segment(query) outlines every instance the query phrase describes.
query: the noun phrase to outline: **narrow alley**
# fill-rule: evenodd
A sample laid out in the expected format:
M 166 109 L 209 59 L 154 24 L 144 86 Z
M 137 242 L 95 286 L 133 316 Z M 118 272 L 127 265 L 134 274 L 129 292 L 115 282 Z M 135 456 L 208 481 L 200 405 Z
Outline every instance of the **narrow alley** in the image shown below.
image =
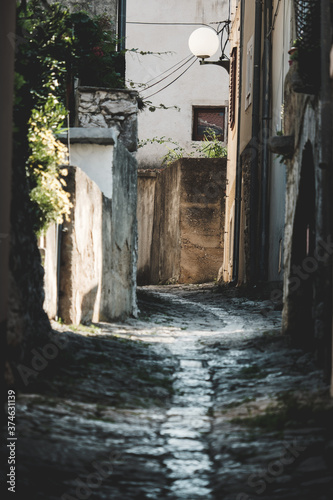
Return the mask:
M 333 406 L 319 371 L 310 355 L 291 346 L 290 339 L 280 334 L 280 312 L 273 309 L 270 302 L 223 294 L 212 284 L 207 285 L 142 287 L 138 290 L 140 315 L 123 323 L 103 323 L 74 329 L 54 322 L 54 343 L 32 353 L 32 366 L 21 370 L 24 389 L 17 397 L 16 431 L 17 441 L 16 498 L 59 500 L 89 499 L 94 500 L 223 500 L 278 499 L 329 500 L 333 493 Z M 57 356 L 51 356 L 50 345 L 58 345 Z

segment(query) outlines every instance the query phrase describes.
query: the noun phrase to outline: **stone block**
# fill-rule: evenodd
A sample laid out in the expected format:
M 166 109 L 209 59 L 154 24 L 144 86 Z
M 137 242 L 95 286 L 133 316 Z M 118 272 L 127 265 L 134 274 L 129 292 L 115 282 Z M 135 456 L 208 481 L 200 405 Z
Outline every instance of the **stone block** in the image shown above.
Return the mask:
M 114 115 L 118 115 L 118 114 L 122 115 L 135 114 L 137 111 L 137 106 L 135 103 L 128 101 L 122 99 L 122 100 L 117 101 L 113 100 L 108 100 L 104 101 L 101 105 L 101 109 L 106 111 L 108 113 Z
M 70 166 L 67 181 L 67 188 L 71 194 L 71 200 L 73 204 L 69 222 L 64 223 L 61 245 L 60 291 L 59 311 L 60 316 L 65 322 L 74 324 L 122 319 L 137 312 L 136 297 L 137 228 L 136 209 L 136 201 L 137 185 L 136 181 L 137 167 L 135 159 L 122 144 L 118 143 L 115 147 L 110 145 L 112 156 L 112 199 L 104 196 L 98 186 L 78 167 Z M 101 148 L 106 146 L 94 145 Z
M 70 193 L 73 206 L 69 222 L 65 222 L 62 236 L 60 282 L 60 301 L 59 305 L 60 317 L 67 323 L 77 324 L 90 321 L 99 321 L 101 294 L 101 279 L 103 270 L 102 263 L 102 210 L 103 196 L 97 185 L 87 177 L 85 173 L 76 167 L 69 167 L 67 182 L 67 187 Z
M 117 127 L 120 133 L 119 139 L 131 153 L 137 150 L 137 115 L 138 109 L 137 96 L 136 92 L 124 90 L 109 90 L 90 87 L 80 87 L 77 91 L 77 110 L 75 122 L 81 127 L 98 127 L 102 128 Z
M 187 158 L 174 163 L 163 169 L 153 171 L 139 170 L 138 208 L 139 242 L 138 271 L 138 281 L 140 285 L 170 282 L 197 283 L 214 280 L 217 276 L 223 257 L 223 246 L 226 169 L 226 159 L 197 159 Z

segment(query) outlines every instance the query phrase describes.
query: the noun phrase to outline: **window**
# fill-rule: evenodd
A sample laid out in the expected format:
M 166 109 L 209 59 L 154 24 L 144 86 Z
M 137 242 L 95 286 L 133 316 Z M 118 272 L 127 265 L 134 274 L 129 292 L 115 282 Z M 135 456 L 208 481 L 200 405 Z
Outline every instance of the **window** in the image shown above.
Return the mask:
M 249 41 L 247 45 L 247 56 L 246 77 L 246 81 L 245 102 L 245 110 L 249 107 L 252 102 L 252 97 L 253 75 L 253 36 L 252 36 Z
M 196 141 L 200 141 L 204 140 L 204 135 L 207 134 L 208 136 L 208 129 L 212 129 L 216 132 L 217 137 L 221 142 L 225 142 L 225 107 L 193 107 L 193 128 L 192 139 Z
M 295 12 L 295 20 L 296 24 L 298 72 L 305 85 L 299 91 L 307 93 L 314 93 L 319 89 L 320 83 L 320 76 L 321 72 L 320 63 L 321 60 L 320 53 L 321 20 L 320 11 L 317 0 L 294 0 Z
M 236 101 L 237 78 L 237 47 L 234 47 L 231 53 L 230 79 L 230 98 L 229 117 L 229 121 L 231 129 L 233 128 L 235 123 Z

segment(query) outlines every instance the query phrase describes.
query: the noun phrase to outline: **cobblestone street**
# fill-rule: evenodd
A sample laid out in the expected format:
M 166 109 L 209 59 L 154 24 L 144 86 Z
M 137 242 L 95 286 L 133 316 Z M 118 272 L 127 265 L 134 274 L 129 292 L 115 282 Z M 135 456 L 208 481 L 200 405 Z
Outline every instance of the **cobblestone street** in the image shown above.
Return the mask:
M 45 367 L 37 369 L 36 357 L 32 366 L 39 373 L 35 378 L 26 372 L 22 375 L 25 388 L 17 399 L 17 487 L 16 498 L 39 500 L 68 500 L 81 499 L 102 500 L 230 500 L 271 499 L 330 500 L 333 496 L 333 410 L 326 386 L 311 356 L 291 346 L 289 339 L 280 335 L 280 311 L 276 311 L 265 301 L 224 295 L 213 285 L 142 287 L 138 291 L 140 316 L 122 323 L 102 323 L 69 331 L 65 325 L 53 324 L 60 347 L 58 357 L 48 359 Z

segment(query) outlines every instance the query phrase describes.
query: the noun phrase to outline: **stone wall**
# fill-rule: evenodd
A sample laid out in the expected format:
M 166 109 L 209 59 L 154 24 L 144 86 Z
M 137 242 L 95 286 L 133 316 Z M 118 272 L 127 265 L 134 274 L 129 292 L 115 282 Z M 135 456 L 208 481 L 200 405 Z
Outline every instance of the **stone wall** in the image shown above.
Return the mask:
M 114 147 L 118 140 L 119 132 L 116 128 L 105 129 L 95 127 L 83 128 L 71 128 L 66 132 L 62 133 L 58 136 L 61 141 L 67 144 L 69 134 L 70 150 L 70 163 L 78 166 L 95 182 L 106 197 L 112 198 L 113 188 L 113 175 Z
M 306 93 L 300 82 L 297 65 L 293 64 L 285 79 L 284 124 L 284 134 L 293 141 L 292 150 L 285 160 L 287 177 L 285 238 L 284 243 L 284 280 L 282 326 L 284 332 L 289 333 L 295 344 L 309 350 L 314 351 L 319 365 L 323 368 L 326 381 L 330 382 L 332 366 L 332 252 L 330 245 L 332 238 L 329 216 L 331 212 L 332 187 L 331 182 L 331 165 L 327 168 L 328 155 L 323 146 L 328 132 L 321 122 L 323 118 L 322 109 L 329 110 L 328 104 L 320 101 L 321 95 Z
M 132 152 L 137 151 L 137 114 L 138 110 L 137 97 L 137 92 L 126 90 L 112 90 L 103 88 L 87 87 L 78 87 L 76 94 L 76 118 L 75 126 L 80 127 L 94 127 L 109 128 L 113 127 L 117 129 L 119 133 L 119 138 L 127 149 Z
M 186 158 L 180 161 L 181 169 L 180 216 L 181 250 L 180 275 L 179 283 L 195 283 L 210 282 L 217 278 L 218 273 L 223 257 L 225 206 L 226 169 L 226 159 L 198 159 Z
M 303 151 L 307 142 L 311 144 L 315 144 L 317 140 L 317 113 L 315 107 L 316 98 L 297 93 L 292 90 L 293 82 L 297 75 L 297 65 L 292 65 L 285 79 L 285 94 L 284 106 L 286 111 L 284 115 L 284 132 L 286 136 L 294 137 L 297 142 L 293 157 L 286 162 L 286 211 L 284 245 L 284 304 L 282 316 L 283 331 L 288 332 L 292 331 L 291 319 L 293 316 L 293 294 L 291 290 L 290 282 L 293 283 L 292 256 L 292 243 L 294 228 L 297 201 L 299 197 L 299 187 L 300 183 Z M 317 157 L 316 164 L 319 161 Z M 299 131 L 302 130 L 301 136 Z
M 136 298 L 137 226 L 136 214 L 137 196 L 137 165 L 134 158 L 116 138 L 111 129 L 72 129 L 70 135 L 76 152 L 75 157 L 79 167 L 70 167 L 70 174 L 67 181 L 73 205 L 70 222 L 64 223 L 61 235 L 60 293 L 58 307 L 54 302 L 54 284 L 56 280 L 57 242 L 54 241 L 54 228 L 49 230 L 44 246 L 46 298 L 43 304 L 51 318 L 59 307 L 59 316 L 67 323 L 77 324 L 83 322 L 121 319 L 137 313 Z M 89 157 L 96 168 L 89 168 Z M 61 134 L 60 139 L 65 140 L 65 136 Z M 106 191 L 110 196 L 105 196 Z
M 58 254 L 59 250 L 58 246 L 59 230 L 59 226 L 53 223 L 47 230 L 46 234 L 41 236 L 38 243 L 44 270 L 44 281 L 45 297 L 43 306 L 49 318 L 56 318 L 58 313 Z
M 223 254 L 226 159 L 189 159 L 180 160 L 162 170 L 150 171 L 140 169 L 138 181 L 138 224 L 139 244 L 138 267 L 138 284 L 177 283 L 200 283 L 214 280 L 217 276 Z
M 178 282 L 180 273 L 180 188 L 181 170 L 178 162 L 159 172 L 155 189 L 153 221 L 152 246 L 150 250 L 151 276 L 152 283 L 157 283 Z
M 113 177 L 112 218 L 110 264 L 107 268 L 111 268 L 111 285 L 110 292 L 104 297 L 109 307 L 104 306 L 108 318 L 118 318 L 122 319 L 127 316 L 137 314 L 136 289 L 137 263 L 137 219 L 136 215 L 137 199 L 137 164 L 135 159 L 119 141 L 114 150 Z M 107 286 L 107 277 L 103 270 L 103 282 Z
M 179 209 L 180 197 L 180 166 L 177 162 L 164 169 L 154 172 L 147 170 L 139 170 L 138 177 L 138 206 L 137 210 L 139 243 L 138 260 L 138 285 L 153 284 L 178 281 L 180 273 L 180 213 Z
M 137 208 L 138 230 L 139 237 L 138 240 L 138 274 L 137 279 L 139 284 L 143 285 L 151 282 L 150 270 L 151 268 L 151 255 L 154 219 L 155 191 L 158 173 L 153 171 L 145 170 L 138 170 L 138 201 Z
M 99 321 L 101 309 L 101 284 L 103 268 L 102 261 L 103 250 L 109 243 L 110 235 L 102 235 L 102 217 L 107 215 L 103 213 L 103 196 L 97 185 L 80 169 L 76 167 L 69 167 L 69 173 L 67 179 L 67 188 L 70 193 L 73 206 L 70 217 L 70 221 L 63 224 L 61 247 L 60 290 L 59 315 L 65 323 L 74 324 L 85 323 L 89 321 Z M 111 212 L 108 215 L 111 219 Z

